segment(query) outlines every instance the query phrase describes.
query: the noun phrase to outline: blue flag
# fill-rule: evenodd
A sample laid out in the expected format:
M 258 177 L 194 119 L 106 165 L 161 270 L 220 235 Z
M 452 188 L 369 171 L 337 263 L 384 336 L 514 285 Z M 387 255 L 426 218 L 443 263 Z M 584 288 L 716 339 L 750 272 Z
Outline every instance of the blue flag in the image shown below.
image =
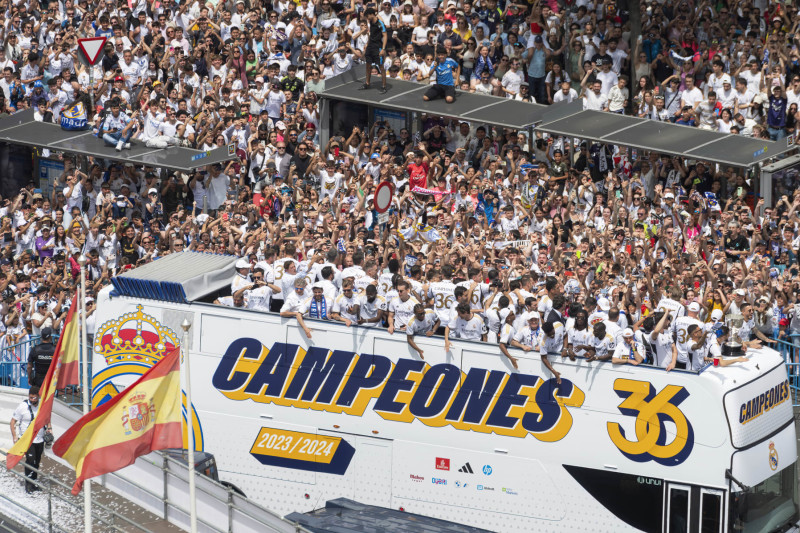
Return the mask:
M 63 109 L 61 113 L 61 125 L 62 129 L 72 131 L 89 129 L 86 110 L 82 102 L 77 102 Z

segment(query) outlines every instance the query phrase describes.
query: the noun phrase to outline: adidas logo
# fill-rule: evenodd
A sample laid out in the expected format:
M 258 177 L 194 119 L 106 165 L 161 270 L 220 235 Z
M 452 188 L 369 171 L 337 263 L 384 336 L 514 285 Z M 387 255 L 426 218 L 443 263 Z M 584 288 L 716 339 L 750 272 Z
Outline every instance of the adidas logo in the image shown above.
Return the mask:
M 458 471 L 458 472 L 463 473 L 467 473 L 472 474 L 474 473 L 472 468 L 470 464 L 468 463 L 467 463 L 461 467 Z

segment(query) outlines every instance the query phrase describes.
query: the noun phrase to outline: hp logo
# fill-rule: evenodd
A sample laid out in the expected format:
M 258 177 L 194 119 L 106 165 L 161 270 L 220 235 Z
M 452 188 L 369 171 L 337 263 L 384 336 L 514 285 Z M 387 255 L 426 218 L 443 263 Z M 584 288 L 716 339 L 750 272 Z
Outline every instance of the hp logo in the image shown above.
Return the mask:
M 492 474 L 492 467 L 489 465 L 484 465 L 482 470 L 484 474 L 488 476 Z

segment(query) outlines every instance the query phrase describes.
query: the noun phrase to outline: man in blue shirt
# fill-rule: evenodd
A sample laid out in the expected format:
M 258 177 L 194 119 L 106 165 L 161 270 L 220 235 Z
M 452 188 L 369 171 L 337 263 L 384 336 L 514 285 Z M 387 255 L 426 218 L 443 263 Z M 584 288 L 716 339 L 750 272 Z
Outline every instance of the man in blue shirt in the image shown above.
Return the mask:
M 693 110 L 691 106 L 684 106 L 681 111 L 681 115 L 680 116 L 675 123 L 680 125 L 691 126 L 693 127 L 697 125 L 695 119 L 693 115 Z
M 447 103 L 452 103 L 455 98 L 455 86 L 456 80 L 460 79 L 460 66 L 456 61 L 451 58 L 447 57 L 447 51 L 443 48 L 437 49 L 437 62 L 434 68 L 436 75 L 436 83 L 430 86 L 423 96 L 423 100 L 428 101 L 443 97 L 444 96 Z

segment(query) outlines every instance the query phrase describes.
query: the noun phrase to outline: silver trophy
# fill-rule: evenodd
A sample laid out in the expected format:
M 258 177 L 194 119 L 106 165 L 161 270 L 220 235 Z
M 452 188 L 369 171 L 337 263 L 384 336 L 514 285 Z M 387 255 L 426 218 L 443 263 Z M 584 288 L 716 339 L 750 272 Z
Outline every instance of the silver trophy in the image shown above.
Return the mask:
M 730 314 L 725 317 L 725 322 L 728 329 L 729 330 L 728 339 L 723 345 L 721 351 L 724 356 L 739 356 L 743 355 L 743 347 L 739 336 L 739 332 L 744 322 L 743 316 Z

